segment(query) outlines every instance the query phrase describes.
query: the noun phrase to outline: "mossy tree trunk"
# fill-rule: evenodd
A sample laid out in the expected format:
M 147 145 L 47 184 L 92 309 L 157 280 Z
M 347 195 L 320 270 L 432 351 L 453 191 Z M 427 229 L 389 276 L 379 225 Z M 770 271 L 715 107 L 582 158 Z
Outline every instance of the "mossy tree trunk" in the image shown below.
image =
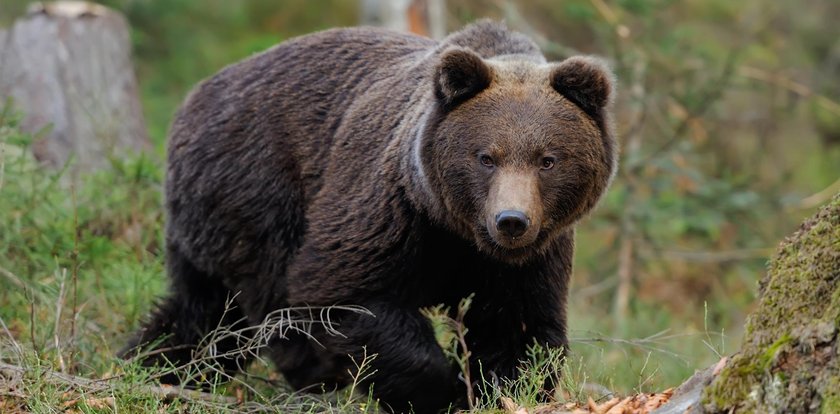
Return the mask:
M 702 411 L 714 413 L 730 412 L 745 413 L 840 413 L 840 269 L 840 193 L 814 216 L 803 223 L 796 233 L 784 240 L 770 263 L 767 275 L 760 283 L 760 301 L 757 309 L 749 318 L 741 351 L 733 357 L 711 384 L 704 390 Z

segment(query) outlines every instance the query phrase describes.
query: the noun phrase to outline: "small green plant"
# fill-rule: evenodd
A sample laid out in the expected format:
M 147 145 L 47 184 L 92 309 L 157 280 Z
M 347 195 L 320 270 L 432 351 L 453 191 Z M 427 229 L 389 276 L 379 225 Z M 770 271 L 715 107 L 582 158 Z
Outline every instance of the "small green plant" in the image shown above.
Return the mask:
M 459 367 L 462 375 L 461 379 L 466 387 L 466 394 L 467 403 L 470 409 L 475 408 L 476 400 L 473 383 L 473 375 L 470 368 L 470 361 L 471 353 L 466 341 L 468 330 L 463 320 L 472 303 L 473 294 L 460 300 L 453 317 L 449 308 L 441 305 L 420 310 L 432 323 L 439 344 L 447 357 Z
M 583 392 L 582 382 L 578 379 L 585 376 L 581 370 L 582 364 L 577 364 L 578 370 L 574 371 L 564 365 L 566 360 L 565 351 L 561 348 L 547 349 L 537 344 L 528 347 L 526 358 L 519 367 L 519 375 L 514 379 L 506 379 L 500 382 L 495 377 L 491 378 L 486 377 L 479 360 L 479 372 L 471 372 L 471 354 L 467 342 L 468 327 L 463 323 L 472 303 L 473 294 L 459 301 L 457 309 L 453 312 L 447 307 L 440 305 L 422 310 L 425 316 L 432 321 L 438 341 L 445 353 L 461 371 L 461 378 L 465 385 L 468 408 L 469 412 L 481 412 L 485 410 L 495 410 L 503 399 L 509 399 L 520 406 L 530 407 L 553 400 L 562 401 L 578 401 Z
M 372 397 L 372 387 L 364 392 L 360 398 L 359 387 L 362 382 L 368 379 L 377 372 L 372 369 L 370 363 L 375 359 L 376 355 L 368 355 L 366 347 L 360 362 L 353 359 L 354 368 L 349 373 L 351 377 L 351 384 L 343 391 L 339 393 L 338 406 L 341 412 L 348 412 L 371 413 L 378 412 L 378 402 Z
M 554 396 L 547 393 L 546 384 L 553 384 L 559 393 L 565 390 L 573 390 L 576 384 L 572 377 L 568 375 L 564 375 L 565 351 L 560 348 L 548 349 L 536 344 L 528 348 L 527 358 L 520 367 L 518 377 L 513 380 L 507 380 L 502 386 L 503 394 L 509 396 L 520 406 L 532 406 L 542 402 L 548 401 Z

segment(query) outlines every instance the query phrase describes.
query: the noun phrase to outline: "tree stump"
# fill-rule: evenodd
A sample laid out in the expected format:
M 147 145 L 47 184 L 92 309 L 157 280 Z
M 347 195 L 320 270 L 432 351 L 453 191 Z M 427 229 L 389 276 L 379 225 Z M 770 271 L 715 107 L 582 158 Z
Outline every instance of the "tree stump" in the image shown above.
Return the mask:
M 33 133 L 48 128 L 33 144 L 34 155 L 41 163 L 55 167 L 63 167 L 72 157 L 73 171 L 87 171 L 110 164 L 111 158 L 146 150 L 150 148 L 131 59 L 128 24 L 122 15 L 103 6 L 85 2 L 65 1 L 32 5 L 25 16 L 18 19 L 9 30 L 0 33 L 0 107 L 11 97 L 15 107 L 23 113 L 22 130 Z

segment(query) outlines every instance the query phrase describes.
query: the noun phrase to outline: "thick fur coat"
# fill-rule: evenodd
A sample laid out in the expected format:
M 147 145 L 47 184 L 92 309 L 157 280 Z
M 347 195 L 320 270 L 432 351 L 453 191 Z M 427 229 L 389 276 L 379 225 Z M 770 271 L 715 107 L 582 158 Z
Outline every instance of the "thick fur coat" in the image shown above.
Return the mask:
M 269 348 L 278 367 L 294 387 L 345 385 L 349 370 L 365 351 L 374 355 L 374 394 L 393 411 L 435 412 L 463 397 L 457 368 L 448 361 L 418 308 L 444 303 L 454 309 L 461 298 L 475 294 L 466 322 L 473 369 L 513 378 L 530 344 L 566 348 L 566 300 L 572 266 L 574 224 L 594 207 L 615 172 L 617 149 L 611 127 L 612 74 L 595 59 L 580 56 L 549 64 L 531 39 L 485 20 L 454 33 L 441 41 L 373 28 L 335 29 L 296 38 L 228 67 L 195 87 L 177 114 L 168 140 L 166 258 L 172 291 L 126 348 L 131 350 L 165 336 L 146 364 L 190 361 L 192 348 L 219 323 L 241 327 L 258 324 L 272 311 L 291 306 L 361 305 L 376 315 L 334 314 L 341 336 L 315 328 L 317 343 L 300 336 L 273 339 Z M 248 358 L 242 355 L 217 361 L 232 371 Z M 236 340 L 217 343 L 219 353 L 237 348 Z M 234 298 L 235 308 L 224 313 L 227 298 Z

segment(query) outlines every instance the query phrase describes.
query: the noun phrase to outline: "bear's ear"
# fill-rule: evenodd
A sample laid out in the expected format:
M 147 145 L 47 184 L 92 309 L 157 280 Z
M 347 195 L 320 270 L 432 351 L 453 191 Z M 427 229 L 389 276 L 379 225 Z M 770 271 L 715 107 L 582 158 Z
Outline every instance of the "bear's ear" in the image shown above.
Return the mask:
M 476 95 L 490 85 L 492 78 L 492 70 L 482 59 L 479 55 L 467 49 L 461 48 L 452 48 L 443 52 L 434 73 L 435 91 L 436 96 L 442 103 L 444 108 L 448 110 Z
M 555 90 L 574 103 L 590 116 L 597 118 L 600 111 L 612 102 L 613 90 L 613 75 L 604 62 L 595 58 L 578 56 L 566 59 L 557 65 L 551 73 L 551 85 Z

